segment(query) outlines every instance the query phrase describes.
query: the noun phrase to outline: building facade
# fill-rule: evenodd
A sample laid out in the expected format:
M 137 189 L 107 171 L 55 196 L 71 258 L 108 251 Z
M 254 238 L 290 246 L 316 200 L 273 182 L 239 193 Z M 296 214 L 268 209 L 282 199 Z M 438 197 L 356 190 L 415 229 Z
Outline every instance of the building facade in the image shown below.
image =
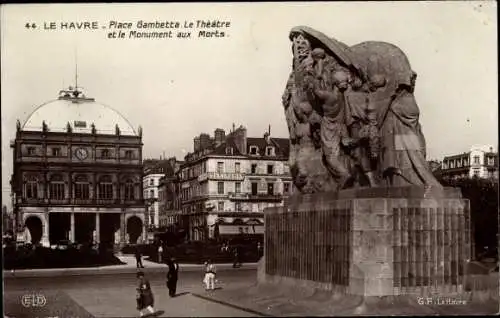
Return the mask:
M 160 183 L 160 179 L 165 176 L 164 169 L 164 165 L 162 160 L 149 159 L 144 161 L 143 192 L 144 190 L 143 196 L 146 204 L 148 225 L 149 230 L 154 230 L 160 226 L 160 221 L 158 195 L 158 187 Z
M 264 217 L 263 212 L 265 208 L 282 205 L 284 198 L 292 193 L 292 183 L 288 165 L 289 147 L 289 139 L 281 138 L 271 138 L 269 131 L 260 138 L 247 138 L 246 129 L 241 126 L 226 136 L 224 130 L 220 129 L 215 130 L 214 138 L 210 138 L 206 133 L 194 138 L 194 152 L 187 155 L 179 173 L 180 186 L 182 205 L 182 215 L 189 216 L 189 240 L 222 239 L 243 233 L 263 236 L 264 230 Z
M 164 177 L 160 179 L 158 188 L 159 196 L 160 227 L 161 228 L 173 231 L 177 226 L 177 229 L 186 227 L 185 226 L 182 221 L 181 208 L 182 205 L 180 193 L 180 185 L 178 177 L 179 175 L 180 167 L 183 163 L 182 161 L 178 161 L 175 157 L 168 159 L 168 164 L 166 167 L 166 172 Z
M 145 237 L 145 209 L 142 193 L 142 128 L 136 132 L 130 123 L 116 111 L 109 107 L 96 102 L 93 98 L 87 98 L 78 89 L 61 90 L 59 97 L 38 107 L 31 113 L 23 124 L 18 121 L 15 139 L 12 143 L 14 168 L 11 182 L 14 198 L 14 210 L 17 231 L 22 232 L 27 228 L 33 243 L 48 246 L 67 240 L 80 244 L 94 243 L 110 246 L 114 246 L 137 242 Z
M 440 172 L 443 178 L 471 178 L 475 177 L 482 178 L 493 178 L 498 179 L 498 152 L 494 151 L 493 147 L 489 146 L 473 146 L 469 152 L 444 157 Z

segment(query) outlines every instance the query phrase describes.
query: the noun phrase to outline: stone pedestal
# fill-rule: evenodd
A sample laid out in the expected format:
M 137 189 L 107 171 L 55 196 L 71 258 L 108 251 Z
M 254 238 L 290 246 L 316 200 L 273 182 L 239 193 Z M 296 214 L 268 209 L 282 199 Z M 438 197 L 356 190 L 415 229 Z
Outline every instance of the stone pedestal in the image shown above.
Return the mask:
M 469 209 L 469 201 L 461 198 L 460 190 L 449 188 L 439 189 L 414 187 L 343 190 L 336 194 L 326 193 L 293 196 L 281 207 L 265 209 L 265 257 L 258 276 L 261 283 L 275 283 L 316 288 L 344 294 L 364 296 L 392 296 L 416 294 L 423 295 L 437 294 L 442 295 L 460 293 L 463 285 L 464 269 L 471 252 Z

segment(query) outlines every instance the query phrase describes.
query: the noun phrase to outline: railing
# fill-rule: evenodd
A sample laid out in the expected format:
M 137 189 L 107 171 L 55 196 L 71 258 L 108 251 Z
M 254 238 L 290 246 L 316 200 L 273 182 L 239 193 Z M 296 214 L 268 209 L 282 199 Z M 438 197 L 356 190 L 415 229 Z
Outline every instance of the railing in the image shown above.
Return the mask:
M 207 180 L 217 180 L 238 181 L 243 181 L 244 179 L 244 174 L 240 173 L 230 173 L 224 172 L 220 173 L 216 172 L 207 172 L 198 176 L 198 181 L 201 182 Z
M 249 198 L 249 194 L 247 193 L 243 193 L 229 192 L 228 195 L 230 199 L 234 199 L 236 200 L 240 199 L 241 200 L 245 200 Z
M 259 193 L 255 194 L 247 193 L 238 193 L 230 192 L 229 194 L 228 192 L 229 198 L 229 199 L 236 200 L 254 200 L 270 201 L 268 200 L 275 201 L 279 201 L 283 199 L 283 195 L 281 194 L 275 194 Z
M 43 205 L 96 205 L 115 204 L 138 205 L 142 205 L 145 203 L 141 200 L 137 199 L 132 200 L 128 199 L 73 199 L 75 198 L 69 199 L 52 199 L 40 198 L 36 199 L 30 198 L 31 199 L 23 198 L 20 202 L 24 204 Z

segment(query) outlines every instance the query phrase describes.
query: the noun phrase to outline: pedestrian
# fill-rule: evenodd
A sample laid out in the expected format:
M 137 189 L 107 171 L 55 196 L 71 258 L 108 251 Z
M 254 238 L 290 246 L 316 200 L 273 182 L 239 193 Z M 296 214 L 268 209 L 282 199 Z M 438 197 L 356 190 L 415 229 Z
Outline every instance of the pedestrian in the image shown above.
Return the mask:
M 238 246 L 233 249 L 233 268 L 236 268 L 241 266 L 239 250 Z
M 154 303 L 154 297 L 148 279 L 146 279 L 144 273 L 140 270 L 137 274 L 138 283 L 137 292 L 137 308 L 139 311 L 141 317 L 155 313 L 154 307 L 153 309 Z
M 162 263 L 162 255 L 163 253 L 162 242 L 161 242 L 158 248 L 158 262 L 161 263 Z
M 139 247 L 140 246 L 136 246 L 135 253 L 137 268 L 144 268 L 144 267 L 142 263 L 142 257 Z
M 175 297 L 176 293 L 176 289 L 178 278 L 178 274 L 179 266 L 174 256 L 168 261 L 169 270 L 167 274 L 167 286 L 169 290 L 169 296 L 171 297 Z
M 263 250 L 262 246 L 260 242 L 258 242 L 257 246 L 258 256 L 259 258 L 263 256 Z
M 215 266 L 210 259 L 205 264 L 205 275 L 204 279 L 205 289 L 208 290 L 215 290 L 215 280 L 216 270 Z

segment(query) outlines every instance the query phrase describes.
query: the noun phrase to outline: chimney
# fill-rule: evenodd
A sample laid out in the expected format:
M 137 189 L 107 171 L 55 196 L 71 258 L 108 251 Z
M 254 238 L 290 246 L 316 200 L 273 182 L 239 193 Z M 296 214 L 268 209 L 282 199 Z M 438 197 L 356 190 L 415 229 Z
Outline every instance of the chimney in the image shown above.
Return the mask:
M 201 134 L 200 134 L 199 138 L 200 142 L 200 150 L 202 150 L 210 148 L 212 144 L 212 141 L 209 135 L 205 133 Z
M 194 152 L 196 152 L 200 150 L 200 137 L 196 137 L 193 139 L 194 143 Z
M 234 141 L 240 153 L 244 155 L 247 153 L 247 129 L 242 126 L 239 127 L 239 128 L 234 131 L 233 135 Z
M 266 131 L 263 136 L 263 137 L 268 145 L 270 142 L 270 135 L 268 131 Z
M 214 134 L 215 146 L 219 146 L 221 144 L 225 142 L 225 133 L 224 129 L 218 128 L 216 130 L 215 128 Z

